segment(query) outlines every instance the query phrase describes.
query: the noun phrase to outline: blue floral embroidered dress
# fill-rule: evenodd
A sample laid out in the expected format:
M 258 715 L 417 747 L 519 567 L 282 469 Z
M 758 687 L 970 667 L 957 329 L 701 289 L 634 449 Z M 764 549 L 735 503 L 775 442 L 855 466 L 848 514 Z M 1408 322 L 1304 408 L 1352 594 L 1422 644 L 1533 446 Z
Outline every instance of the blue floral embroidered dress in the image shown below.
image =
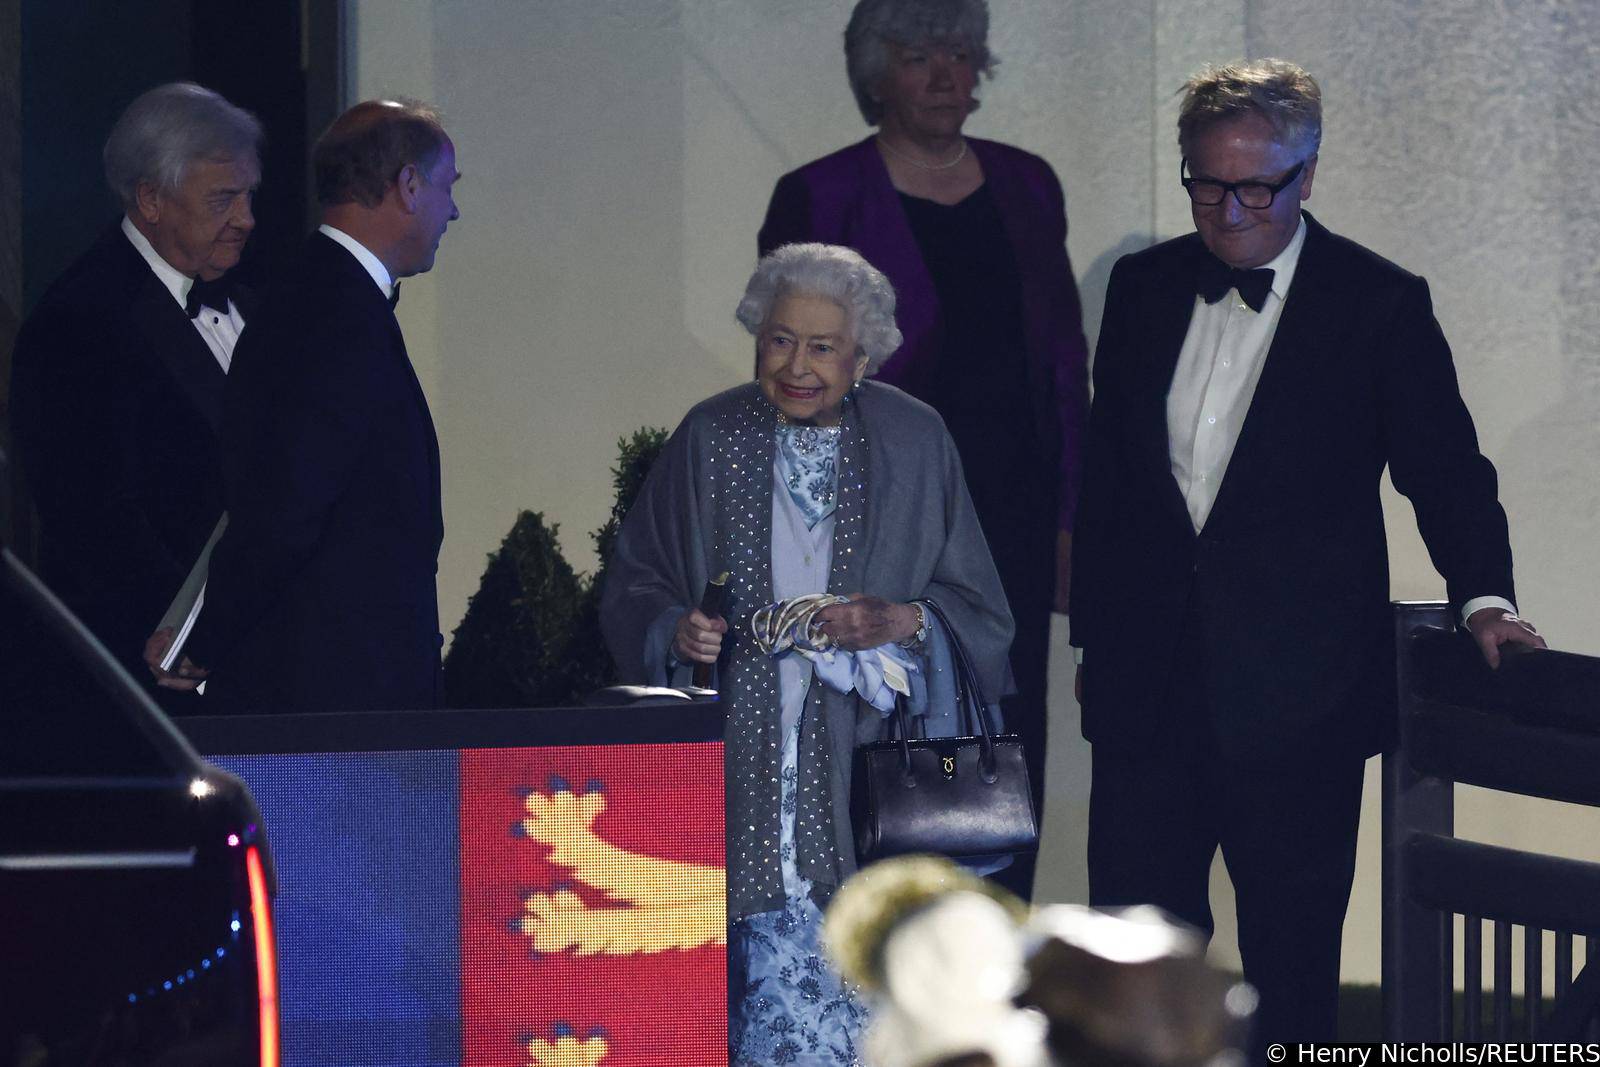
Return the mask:
M 728 946 L 730 987 L 730 1060 L 732 1067 L 766 1067 L 770 1065 L 860 1065 L 860 1036 L 867 1019 L 866 1003 L 826 963 L 820 945 L 821 911 L 809 896 L 809 885 L 796 872 L 793 832 L 796 800 L 798 729 L 787 734 L 782 761 L 782 830 L 780 852 L 787 899 L 783 910 L 756 914 L 731 924 Z
M 778 660 L 784 746 L 780 767 L 780 856 L 786 900 L 783 910 L 760 913 L 732 923 L 729 934 L 730 1059 L 733 1067 L 767 1067 L 771 1065 L 860 1065 L 860 1035 L 868 1018 L 864 1001 L 826 963 L 820 945 L 821 911 L 810 897 L 810 884 L 798 874 L 794 842 L 799 727 L 808 688 L 813 682 L 810 661 L 791 651 Z M 826 590 L 831 565 L 838 429 L 779 425 L 773 498 L 772 572 L 774 596 L 779 599 Z

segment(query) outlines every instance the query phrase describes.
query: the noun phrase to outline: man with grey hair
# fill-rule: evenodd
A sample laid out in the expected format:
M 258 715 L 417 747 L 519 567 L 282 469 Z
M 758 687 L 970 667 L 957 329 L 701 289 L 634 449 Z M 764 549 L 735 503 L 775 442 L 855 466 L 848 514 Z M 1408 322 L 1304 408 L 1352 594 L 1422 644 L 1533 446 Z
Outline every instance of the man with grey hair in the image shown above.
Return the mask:
M 253 228 L 252 198 L 259 179 L 260 122 L 213 91 L 185 82 L 150 89 L 132 102 L 113 127 L 104 148 L 105 175 L 124 215 L 48 289 L 17 335 L 12 386 L 17 451 L 39 513 L 42 576 L 137 677 L 147 677 L 141 657 L 145 639 L 179 589 L 223 511 L 217 444 L 224 384 L 237 340 L 254 305 L 228 278 Z M 160 695 L 167 708 L 179 711 L 193 699 L 168 691 Z
M 1071 615 L 1085 736 L 1094 745 L 1088 859 L 1092 904 L 1158 904 L 1209 934 L 1208 871 L 1220 845 L 1235 889 L 1244 973 L 1261 991 L 1256 1053 L 1271 1042 L 1334 1041 L 1342 925 L 1353 877 L 1364 762 L 1393 738 L 1395 677 L 1380 479 L 1385 469 L 1414 506 L 1419 528 L 1463 625 L 1494 667 L 1503 644 L 1542 645 L 1533 627 L 1516 617 L 1507 524 L 1492 465 L 1481 453 L 1424 280 L 1326 229 L 1300 207 L 1311 195 L 1321 138 L 1321 91 L 1305 70 L 1280 60 L 1204 70 L 1187 83 L 1178 125 L 1195 233 L 1120 259 L 1112 271 L 1096 358 L 1087 465 L 1076 530 Z

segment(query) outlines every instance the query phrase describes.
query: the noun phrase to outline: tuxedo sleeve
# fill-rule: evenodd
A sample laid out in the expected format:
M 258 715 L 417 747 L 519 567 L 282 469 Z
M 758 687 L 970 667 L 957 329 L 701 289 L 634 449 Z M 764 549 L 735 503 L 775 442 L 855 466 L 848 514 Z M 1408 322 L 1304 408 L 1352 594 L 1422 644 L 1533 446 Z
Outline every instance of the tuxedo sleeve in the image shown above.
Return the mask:
M 1098 616 L 1110 591 L 1108 587 L 1115 538 L 1116 444 L 1114 431 L 1121 421 L 1119 375 L 1127 360 L 1126 349 L 1134 336 L 1128 324 L 1134 312 L 1135 288 L 1126 256 L 1115 264 L 1110 276 L 1100 334 L 1093 364 L 1093 393 L 1089 411 L 1080 494 L 1074 518 L 1069 618 L 1071 644 L 1081 649 L 1092 646 Z
M 229 650 L 252 628 L 270 618 L 285 588 L 300 574 L 314 554 L 330 513 L 344 492 L 368 436 L 377 399 L 385 391 L 384 361 L 390 357 L 387 340 L 373 326 L 327 318 L 295 339 L 283 331 L 241 339 L 230 384 L 225 450 L 229 524 L 213 554 L 204 607 L 186 650 L 193 662 L 209 668 L 225 661 Z
M 176 559 L 151 519 L 164 505 L 151 494 L 151 479 L 140 476 L 141 464 L 148 463 L 143 441 L 152 430 L 140 409 L 140 390 L 126 381 L 122 370 L 135 362 L 123 352 L 118 337 L 101 318 L 49 307 L 21 328 L 14 351 L 11 411 L 21 467 L 26 475 L 46 538 L 52 542 L 51 558 L 72 568 L 71 584 L 98 599 L 126 603 L 140 602 L 145 588 L 176 593 L 193 561 Z M 139 622 L 154 627 L 156 617 Z
M 1408 277 L 1397 300 L 1388 333 L 1391 340 L 1388 358 L 1380 364 L 1382 419 L 1390 473 L 1395 487 L 1412 502 L 1421 534 L 1437 571 L 1445 578 L 1450 601 L 1458 610 L 1469 598 L 1493 596 L 1515 603 L 1507 519 L 1497 497 L 1497 478 L 1493 464 L 1481 453 L 1472 419 L 1461 396 L 1450 350 L 1434 314 L 1426 281 Z

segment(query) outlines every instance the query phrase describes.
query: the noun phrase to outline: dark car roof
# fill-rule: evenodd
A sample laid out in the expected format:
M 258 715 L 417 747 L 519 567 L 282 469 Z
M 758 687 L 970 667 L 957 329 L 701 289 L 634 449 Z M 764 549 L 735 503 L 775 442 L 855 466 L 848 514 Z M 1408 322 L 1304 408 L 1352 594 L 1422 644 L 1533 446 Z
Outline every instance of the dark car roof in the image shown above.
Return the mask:
M 203 762 L 160 710 L 79 621 L 10 552 L 0 547 L 0 914 L 12 919 L 0 927 L 0 1061 L 8 1063 L 24 1053 L 62 1064 L 128 1062 L 275 1063 L 276 1028 L 269 906 L 274 878 L 258 808 L 238 779 Z

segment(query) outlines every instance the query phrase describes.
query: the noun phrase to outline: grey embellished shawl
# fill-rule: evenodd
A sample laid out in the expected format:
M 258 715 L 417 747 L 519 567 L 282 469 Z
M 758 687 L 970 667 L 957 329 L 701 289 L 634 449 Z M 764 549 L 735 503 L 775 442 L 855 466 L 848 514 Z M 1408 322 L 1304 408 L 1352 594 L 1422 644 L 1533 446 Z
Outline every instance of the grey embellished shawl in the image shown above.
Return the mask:
M 661 668 L 646 662 L 649 631 L 662 617 L 697 603 L 709 574 L 733 571 L 722 682 L 725 722 L 729 919 L 780 908 L 784 898 L 778 854 L 779 699 L 774 664 L 755 651 L 747 629 L 750 613 L 771 601 L 771 504 L 775 411 L 752 382 L 713 397 L 691 409 L 664 449 L 622 527 L 602 591 L 601 621 L 608 646 L 625 681 L 646 681 Z M 1007 654 L 1014 626 L 964 482 L 954 446 L 934 410 L 889 385 L 867 381 L 846 406 L 830 592 L 873 594 L 898 603 L 930 596 L 944 608 L 965 644 L 991 700 L 1011 689 Z M 880 713 L 853 697 L 816 685 L 808 699 L 800 751 L 801 802 L 797 828 L 800 870 L 823 900 L 854 868 L 854 845 L 848 812 L 853 747 L 880 736 Z

